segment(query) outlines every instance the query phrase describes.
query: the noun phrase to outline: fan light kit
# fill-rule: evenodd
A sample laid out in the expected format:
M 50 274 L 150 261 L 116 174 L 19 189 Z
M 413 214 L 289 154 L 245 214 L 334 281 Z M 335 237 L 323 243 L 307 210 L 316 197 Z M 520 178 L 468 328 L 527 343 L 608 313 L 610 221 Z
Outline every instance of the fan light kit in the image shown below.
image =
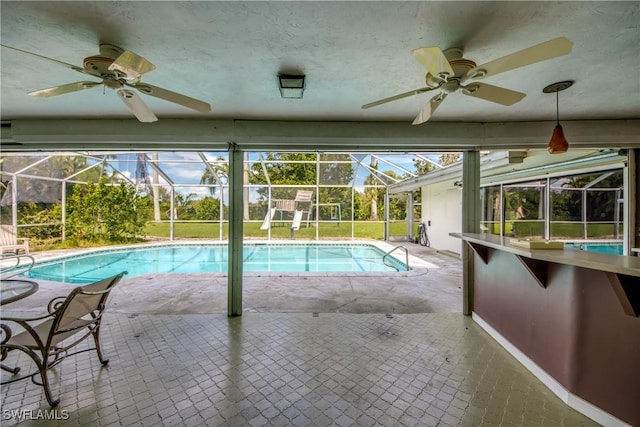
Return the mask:
M 65 67 L 75 71 L 101 79 L 101 82 L 91 81 L 83 81 L 61 85 L 32 92 L 28 94 L 37 97 L 50 97 L 92 88 L 98 86 L 103 86 L 116 90 L 118 96 L 140 122 L 154 122 L 158 119 L 136 92 L 125 88 L 127 87 L 135 89 L 147 95 L 162 99 L 204 113 L 210 112 L 211 107 L 208 103 L 174 92 L 165 89 L 141 82 L 140 77 L 144 74 L 155 69 L 155 66 L 142 57 L 132 52 L 110 44 L 104 43 L 99 46 L 99 55 L 84 58 L 82 67 L 71 64 L 20 49 L 3 45 L 2 47 Z
M 554 154 L 560 154 L 568 151 L 568 142 L 564 135 L 562 127 L 559 122 L 559 101 L 558 92 L 567 89 L 573 85 L 573 81 L 563 81 L 561 82 L 555 83 L 545 87 L 542 93 L 556 93 L 556 118 L 557 122 L 547 148 L 549 153 Z
M 303 94 L 305 87 L 305 75 L 278 74 L 278 77 L 281 96 L 283 98 L 299 99 L 303 98 Z
M 466 81 L 482 79 L 515 69 L 568 54 L 572 49 L 572 43 L 563 36 L 522 50 L 484 64 L 478 67 L 474 61 L 463 58 L 463 49 L 453 48 L 443 51 L 437 47 L 425 47 L 413 50 L 412 54 L 427 70 L 425 77 L 425 87 L 416 89 L 363 105 L 363 110 L 389 102 L 430 91 L 439 90 L 438 94 L 432 97 L 426 105 L 418 114 L 412 124 L 416 125 L 426 122 L 449 94 L 453 94 L 459 90 L 462 94 L 508 106 L 515 104 L 525 97 L 523 93 L 484 83 L 471 82 L 465 85 Z

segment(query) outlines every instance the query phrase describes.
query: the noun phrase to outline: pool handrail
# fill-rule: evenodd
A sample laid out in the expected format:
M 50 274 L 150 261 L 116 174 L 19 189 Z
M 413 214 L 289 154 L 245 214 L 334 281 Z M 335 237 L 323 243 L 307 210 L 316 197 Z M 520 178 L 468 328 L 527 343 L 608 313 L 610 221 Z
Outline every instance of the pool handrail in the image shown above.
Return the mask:
M 390 254 L 398 249 L 403 249 L 405 252 L 405 259 L 406 271 L 410 271 L 409 260 L 409 252 L 407 248 L 404 246 L 400 245 L 395 247 L 383 255 L 382 260 L 383 264 L 389 267 L 391 267 L 396 269 L 396 271 L 400 271 L 398 268 L 393 265 L 386 263 L 386 259 Z
M 2 266 L 0 266 L 0 280 L 6 280 L 13 277 L 27 272 L 31 270 L 35 263 L 35 260 L 33 256 L 29 254 L 16 254 L 12 253 L 10 254 L 2 254 L 0 261 L 12 260 L 15 259 L 15 264 L 8 266 L 4 266 L 4 261 Z M 23 257 L 24 258 L 28 258 L 30 260 L 30 264 L 27 267 L 26 265 L 21 267 Z

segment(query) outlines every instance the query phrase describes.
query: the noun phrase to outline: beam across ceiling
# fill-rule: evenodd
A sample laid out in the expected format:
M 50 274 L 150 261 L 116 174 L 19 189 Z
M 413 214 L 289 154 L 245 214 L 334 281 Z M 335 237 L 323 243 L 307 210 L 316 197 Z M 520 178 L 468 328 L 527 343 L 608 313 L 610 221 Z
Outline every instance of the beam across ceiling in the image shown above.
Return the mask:
M 10 121 L 10 133 L 3 129 L 2 151 L 71 150 L 85 149 L 98 150 L 226 150 L 231 142 L 242 150 L 321 151 L 370 151 L 374 152 L 431 151 L 448 151 L 545 148 L 556 122 L 461 123 L 457 122 L 430 122 L 416 127 L 403 122 L 325 122 L 289 121 L 209 120 L 166 119 L 153 123 L 141 123 L 135 120 L 44 120 L 25 119 Z M 592 121 L 567 121 L 562 123 L 571 148 L 640 148 L 640 120 L 596 120 Z

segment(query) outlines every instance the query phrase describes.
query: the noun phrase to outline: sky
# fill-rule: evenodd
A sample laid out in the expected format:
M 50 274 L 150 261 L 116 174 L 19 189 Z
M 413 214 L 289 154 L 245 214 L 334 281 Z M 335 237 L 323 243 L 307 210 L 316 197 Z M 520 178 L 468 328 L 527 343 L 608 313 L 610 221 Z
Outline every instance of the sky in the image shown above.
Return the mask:
M 209 195 L 208 189 L 199 185 L 205 167 L 197 152 L 158 152 L 158 158 L 161 169 L 171 178 L 176 185 L 176 191 L 183 193 L 195 193 L 197 198 Z M 378 165 L 378 171 L 393 171 L 400 177 L 408 171 L 415 174 L 415 167 L 413 161 L 416 157 L 410 153 L 386 154 L 375 154 L 379 158 Z M 127 153 L 118 155 L 118 159 L 113 161 L 114 166 L 130 179 L 135 180 L 137 160 L 137 154 Z M 355 185 L 357 189 L 361 190 L 365 180 L 370 174 L 367 167 L 371 162 L 371 156 L 367 154 L 356 154 L 357 159 L 362 159 L 361 166 L 357 167 L 355 179 Z M 204 154 L 208 161 L 213 161 L 220 157 L 228 159 L 228 152 L 205 152 Z M 259 160 L 259 153 L 250 151 L 248 160 L 252 163 Z M 438 162 L 439 154 L 420 153 L 424 156 Z M 147 166 L 147 172 L 151 177 L 151 168 Z M 160 184 L 167 184 L 161 177 Z M 394 164 L 400 167 L 395 167 Z

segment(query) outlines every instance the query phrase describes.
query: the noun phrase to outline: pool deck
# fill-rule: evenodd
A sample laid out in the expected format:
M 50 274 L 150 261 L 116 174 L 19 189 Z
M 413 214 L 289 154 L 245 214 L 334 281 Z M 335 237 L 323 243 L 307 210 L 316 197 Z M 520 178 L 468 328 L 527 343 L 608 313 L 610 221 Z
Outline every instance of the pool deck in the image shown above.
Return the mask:
M 412 270 L 407 272 L 373 273 L 244 273 L 243 278 L 243 307 L 245 312 L 358 313 L 411 313 L 462 312 L 461 267 L 459 259 L 418 244 L 406 242 L 390 243 L 374 242 L 384 250 L 399 245 L 405 246 L 409 251 Z M 227 290 L 228 276 L 223 273 L 163 273 L 129 277 L 125 277 L 111 294 L 109 311 L 122 313 L 149 314 L 214 314 L 227 312 Z M 10 305 L 12 310 L 39 311 L 53 297 L 67 294 L 75 285 L 39 280 L 40 290 L 30 297 Z M 75 250 L 42 252 L 33 254 L 37 261 L 79 252 Z M 395 255 L 404 260 L 403 251 L 396 251 Z

